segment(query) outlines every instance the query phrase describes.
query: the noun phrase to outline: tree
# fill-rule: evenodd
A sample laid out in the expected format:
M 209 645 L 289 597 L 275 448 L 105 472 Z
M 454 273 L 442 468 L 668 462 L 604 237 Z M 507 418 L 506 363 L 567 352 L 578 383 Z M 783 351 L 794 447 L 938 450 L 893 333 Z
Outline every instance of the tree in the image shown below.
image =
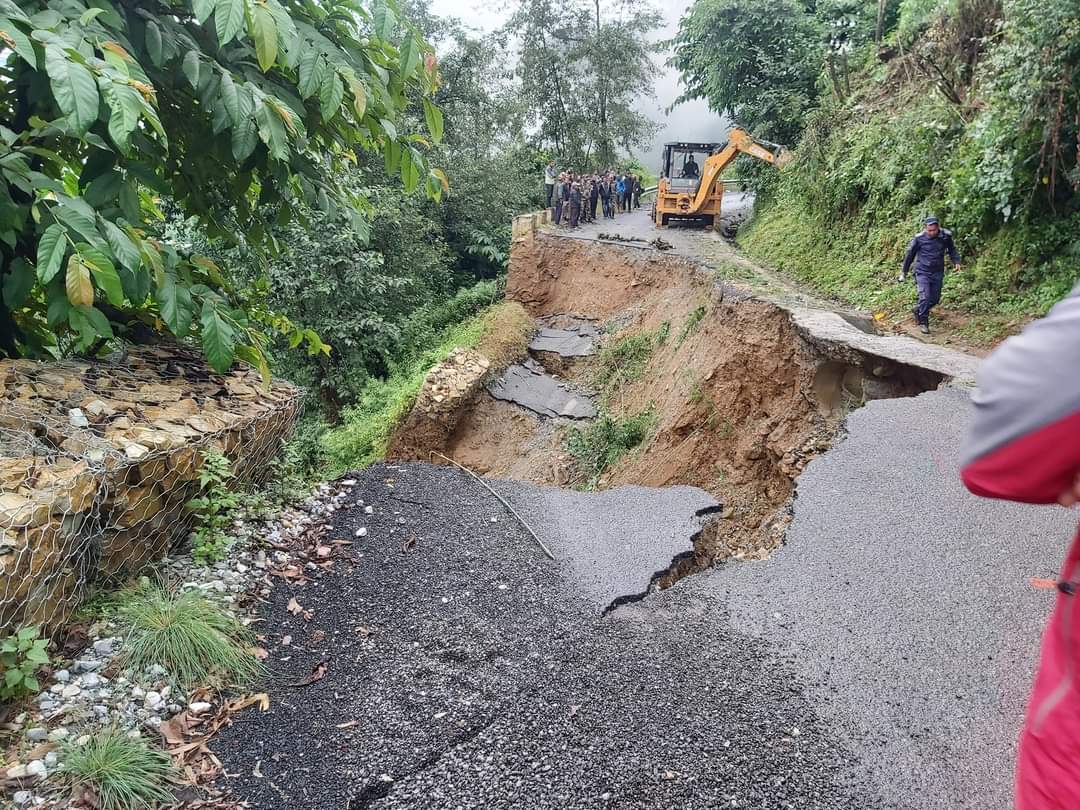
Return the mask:
M 626 149 L 645 143 L 655 130 L 655 124 L 635 108 L 638 101 L 652 95 L 654 65 L 651 56 L 656 47 L 647 40 L 662 18 L 654 9 L 620 1 L 610 19 L 602 17 L 600 0 L 522 0 L 506 26 L 506 33 L 517 38 L 519 56 L 516 70 L 530 121 L 538 127 L 540 145 L 555 151 L 570 162 L 581 166 L 591 162 L 606 166 L 616 159 L 616 145 Z
M 697 0 L 680 22 L 679 31 L 672 43 L 674 53 L 668 64 L 679 70 L 686 89 L 678 100 L 705 99 L 710 107 L 758 135 L 791 145 L 797 141 L 806 115 L 816 102 L 818 76 L 822 50 L 815 19 L 795 0 L 763 4 L 749 0 Z
M 407 192 L 419 186 L 436 199 L 447 185 L 444 173 L 427 165 L 428 140 L 408 130 L 402 114 L 412 103 L 420 105 L 432 141 L 441 139 L 442 114 L 430 99 L 439 82 L 434 54 L 388 0 L 372 0 L 370 7 L 350 0 L 41 0 L 0 0 L 0 39 L 4 40 L 0 141 L 0 247 L 3 304 L 0 308 L 0 352 L 51 356 L 92 349 L 118 334 L 134 337 L 148 330 L 198 337 L 212 366 L 224 370 L 238 357 L 265 369 L 266 330 L 283 332 L 315 353 L 329 351 L 317 334 L 259 306 L 246 307 L 226 268 L 160 238 L 161 207 L 167 203 L 196 218 L 211 238 L 243 244 L 263 259 L 276 249 L 274 230 L 308 207 L 328 215 L 346 213 L 355 232 L 365 237 L 372 204 L 340 181 L 360 153 L 382 152 L 387 170 L 400 175 Z

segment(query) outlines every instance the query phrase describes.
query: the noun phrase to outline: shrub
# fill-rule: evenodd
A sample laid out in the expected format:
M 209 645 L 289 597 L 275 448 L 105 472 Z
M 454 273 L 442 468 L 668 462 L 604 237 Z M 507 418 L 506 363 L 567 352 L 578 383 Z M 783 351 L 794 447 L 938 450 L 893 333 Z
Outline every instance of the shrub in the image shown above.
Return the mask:
M 655 346 L 659 345 L 666 339 L 669 328 L 662 326 L 656 333 L 644 332 L 623 337 L 603 349 L 599 355 L 594 373 L 594 383 L 603 391 L 608 394 L 615 392 L 626 383 L 640 379 L 646 368 Z
M 194 592 L 180 594 L 169 592 L 159 587 L 149 586 L 133 591 L 120 604 L 117 615 L 129 625 L 122 655 L 123 664 L 143 670 L 155 664 L 162 666 L 185 688 L 208 684 L 248 682 L 262 674 L 263 667 L 250 651 L 253 640 L 249 631 L 230 615 Z
M 41 688 L 35 674 L 39 667 L 49 663 L 46 639 L 42 638 L 40 628 L 36 626 L 27 626 L 0 641 L 0 663 L 2 670 L 3 679 L 0 683 L 0 700 L 7 701 L 37 692 Z
M 585 427 L 571 429 L 566 436 L 566 448 L 574 458 L 581 473 L 584 486 L 589 489 L 595 488 L 599 478 L 605 471 L 618 462 L 627 451 L 643 443 L 655 425 L 655 415 L 651 409 L 623 419 L 602 412 Z
M 80 793 L 90 792 L 100 810 L 133 810 L 150 807 L 172 801 L 173 795 L 170 786 L 180 780 L 168 754 L 140 739 L 131 739 L 116 727 L 95 735 L 84 744 L 70 743 L 64 747 L 62 774 Z
M 230 525 L 233 512 L 240 502 L 236 493 L 230 490 L 229 484 L 233 476 L 229 460 L 219 452 L 205 452 L 198 476 L 202 494 L 188 502 L 187 507 L 196 512 L 197 524 L 194 534 L 193 555 L 197 562 L 207 564 L 222 560 L 231 540 L 226 528 Z

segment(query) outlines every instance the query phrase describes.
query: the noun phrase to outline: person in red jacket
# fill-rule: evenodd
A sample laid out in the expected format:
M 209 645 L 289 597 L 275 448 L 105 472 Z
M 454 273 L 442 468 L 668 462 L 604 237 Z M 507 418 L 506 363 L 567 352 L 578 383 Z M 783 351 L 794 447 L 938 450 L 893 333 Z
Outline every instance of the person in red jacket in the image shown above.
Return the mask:
M 1045 317 L 1029 325 L 1021 334 L 1005 341 L 979 368 L 972 426 L 964 450 L 963 483 L 976 495 L 1028 503 L 1072 506 L 1080 502 L 1080 284 Z M 1020 742 L 1016 776 L 1016 802 L 1018 810 L 1073 810 L 1080 805 L 1080 532 L 1073 541 L 1056 584 L 1056 604 L 1043 636 L 1040 662 Z

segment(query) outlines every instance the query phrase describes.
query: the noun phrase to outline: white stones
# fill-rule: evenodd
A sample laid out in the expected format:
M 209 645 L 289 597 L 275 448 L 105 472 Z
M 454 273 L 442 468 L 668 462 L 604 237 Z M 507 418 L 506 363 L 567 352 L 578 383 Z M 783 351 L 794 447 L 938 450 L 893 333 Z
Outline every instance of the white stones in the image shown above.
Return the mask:
M 355 536 L 359 538 L 367 536 L 367 527 L 361 527 L 356 530 Z
M 29 729 L 26 733 L 26 739 L 31 742 L 44 742 L 48 737 L 48 729 L 44 727 L 35 727 Z
M 94 653 L 104 656 L 109 656 L 113 654 L 114 645 L 116 640 L 112 638 L 97 639 L 93 644 Z
M 87 673 L 80 678 L 82 686 L 86 688 L 95 688 L 101 684 L 102 680 L 96 673 Z
M 88 419 L 80 408 L 73 408 L 69 410 L 69 423 L 72 427 L 79 428 L 88 428 L 90 423 Z
M 53 676 L 55 681 L 59 683 L 66 683 L 70 681 L 71 675 L 70 671 L 66 669 L 62 669 L 55 672 Z
M 52 742 L 59 742 L 66 739 L 71 735 L 67 728 L 60 726 L 48 732 L 48 740 Z
M 364 512 L 368 515 L 372 515 L 374 511 L 373 507 L 370 505 L 364 507 Z
M 149 711 L 157 711 L 163 707 L 164 701 L 163 697 L 158 691 L 150 691 L 146 693 L 144 701 L 144 707 Z
M 132 699 L 139 700 L 143 699 L 146 695 L 146 691 L 138 686 L 134 686 L 131 691 L 131 695 Z
M 81 659 L 75 661 L 72 665 L 71 669 L 76 674 L 95 671 L 101 668 L 102 664 L 101 660 L 85 659 Z
M 199 715 L 208 711 L 213 707 L 210 703 L 201 701 L 191 702 L 188 708 L 191 713 L 195 715 Z
M 61 695 L 65 700 L 76 697 L 81 694 L 82 690 L 80 686 L 74 683 L 72 683 L 63 687 Z
M 13 800 L 16 805 L 21 807 L 28 805 L 32 801 L 33 795 L 30 791 L 24 790 L 14 792 L 13 796 Z
M 26 764 L 26 771 L 28 776 L 39 777 L 43 779 L 48 776 L 48 768 L 42 760 L 33 760 Z

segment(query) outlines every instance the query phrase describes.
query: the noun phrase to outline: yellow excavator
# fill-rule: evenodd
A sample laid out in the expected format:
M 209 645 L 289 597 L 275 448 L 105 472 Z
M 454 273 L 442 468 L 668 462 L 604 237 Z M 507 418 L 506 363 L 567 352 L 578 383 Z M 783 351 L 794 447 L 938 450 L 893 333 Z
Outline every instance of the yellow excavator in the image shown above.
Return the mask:
M 725 144 L 674 142 L 664 144 L 662 173 L 658 183 L 653 210 L 654 223 L 659 227 L 665 227 L 672 221 L 698 222 L 708 227 L 719 225 L 725 183 L 720 178 L 723 171 L 739 154 L 747 154 L 780 167 L 790 159 L 791 154 L 785 147 L 756 138 L 738 127 L 729 131 L 728 140 Z M 703 165 L 698 165 L 695 155 L 703 157 Z

